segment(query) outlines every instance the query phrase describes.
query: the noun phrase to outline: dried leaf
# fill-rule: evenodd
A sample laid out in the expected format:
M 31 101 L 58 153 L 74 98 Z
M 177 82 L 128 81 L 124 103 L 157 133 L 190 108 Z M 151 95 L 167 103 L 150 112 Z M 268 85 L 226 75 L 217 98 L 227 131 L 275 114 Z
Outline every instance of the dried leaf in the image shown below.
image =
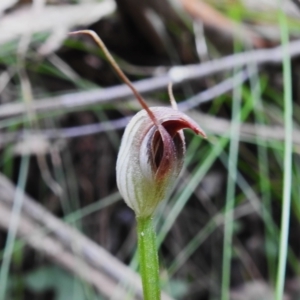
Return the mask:
M 7 9 L 13 6 L 18 0 L 1 0 L 0 3 L 0 14 L 6 10 Z
M 0 27 L 1 31 L 0 40 L 0 44 L 2 44 L 18 38 L 23 35 L 29 35 L 41 32 L 47 32 L 51 33 L 55 31 L 65 29 L 65 32 L 69 31 L 72 27 L 87 25 L 99 20 L 103 17 L 114 12 L 116 5 L 112 0 L 106 0 L 100 3 L 93 3 L 74 5 L 69 5 L 47 6 L 40 10 L 35 10 L 30 6 L 24 7 L 4 16 L 0 21 Z
M 254 281 L 244 284 L 241 288 L 235 289 L 235 290 L 231 292 L 231 296 L 230 299 L 233 300 L 274 300 L 274 294 L 272 288 L 266 283 L 262 281 Z M 284 297 L 283 300 L 284 300 L 288 298 Z

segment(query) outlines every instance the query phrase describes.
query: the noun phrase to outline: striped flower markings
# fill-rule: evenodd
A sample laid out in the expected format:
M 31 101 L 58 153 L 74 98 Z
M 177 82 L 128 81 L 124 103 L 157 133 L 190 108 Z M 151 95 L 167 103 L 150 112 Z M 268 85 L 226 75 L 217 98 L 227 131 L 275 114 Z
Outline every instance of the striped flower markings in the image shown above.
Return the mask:
M 203 130 L 190 118 L 185 114 L 173 108 L 161 107 L 153 107 L 146 111 L 145 109 L 137 113 L 130 121 L 125 130 L 122 140 L 118 156 L 116 169 L 117 177 L 117 184 L 120 192 L 129 207 L 133 209 L 137 217 L 147 217 L 152 215 L 157 206 L 166 196 L 168 192 L 172 187 L 182 168 L 185 151 L 185 142 L 182 129 L 187 128 L 192 129 L 195 133 L 205 137 Z M 153 115 L 148 115 L 150 111 Z

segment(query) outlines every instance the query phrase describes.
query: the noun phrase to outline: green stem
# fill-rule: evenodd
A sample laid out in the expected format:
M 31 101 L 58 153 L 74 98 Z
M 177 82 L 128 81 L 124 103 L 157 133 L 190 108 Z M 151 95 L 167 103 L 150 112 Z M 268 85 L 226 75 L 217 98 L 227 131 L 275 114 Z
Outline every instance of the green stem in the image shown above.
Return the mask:
M 159 268 L 157 249 L 156 240 L 156 234 L 153 227 L 152 221 L 152 217 L 137 217 L 138 246 L 140 269 L 142 280 L 144 300 L 161 300 L 160 293 Z

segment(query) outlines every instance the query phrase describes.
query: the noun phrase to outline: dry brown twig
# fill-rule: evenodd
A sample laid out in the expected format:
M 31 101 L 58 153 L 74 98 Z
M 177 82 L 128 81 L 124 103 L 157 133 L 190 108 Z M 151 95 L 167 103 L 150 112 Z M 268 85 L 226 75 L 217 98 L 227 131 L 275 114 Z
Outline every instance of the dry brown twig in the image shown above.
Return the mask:
M 23 152 L 27 149 L 26 144 L 34 145 L 31 153 L 33 154 L 38 148 L 36 142 L 46 142 L 49 148 L 51 143 L 47 143 L 47 139 L 61 139 L 70 138 L 93 134 L 113 130 L 121 129 L 125 127 L 129 121 L 131 117 L 126 117 L 115 120 L 93 124 L 68 128 L 58 129 L 50 129 L 35 131 L 17 132 L 2 134 L 2 141 L 0 141 L 0 148 L 5 146 L 6 144 L 21 140 L 21 145 L 17 144 L 18 149 L 22 145 Z M 179 109 L 183 111 L 189 110 L 216 97 L 229 91 L 234 88 L 235 84 L 240 84 L 242 81 L 247 79 L 247 74 L 237 74 L 239 80 L 232 79 L 228 79 L 221 83 L 185 101 L 178 104 Z M 284 128 L 278 125 L 275 131 L 274 126 L 260 125 L 256 125 L 248 123 L 243 123 L 241 126 L 240 136 L 242 140 L 249 142 L 254 142 L 257 137 L 271 141 L 272 140 L 283 141 L 285 136 Z M 188 112 L 194 119 L 203 122 L 205 131 L 211 134 L 223 135 L 227 133 L 230 127 L 230 121 L 228 120 L 207 115 L 194 110 Z M 300 131 L 294 128 L 293 135 L 293 143 L 298 146 L 300 146 Z M 129 105 L 133 108 L 139 109 L 136 103 L 133 102 Z M 158 105 L 158 103 L 153 102 L 152 105 Z M 41 151 L 45 151 L 43 146 Z
M 95 124 L 62 129 L 50 129 L 34 131 L 20 132 L 16 131 L 11 133 L 6 133 L 2 134 L 2 139 L 0 142 L 0 148 L 5 146 L 5 144 L 21 140 L 23 140 L 22 145 L 17 144 L 14 150 L 21 149 L 15 153 L 25 153 L 28 148 L 27 152 L 36 153 L 36 151 L 40 149 L 44 153 L 48 143 L 46 139 L 65 138 L 69 138 L 102 132 L 105 131 L 114 130 L 124 128 L 129 121 L 131 117 L 125 117 L 117 120 Z M 186 111 L 199 105 L 215 98 L 233 89 L 235 86 L 240 84 L 249 77 L 248 73 L 244 72 L 236 75 L 236 77 L 227 79 L 221 83 L 211 88 L 183 102 L 179 103 L 179 110 Z
M 249 18 L 246 18 L 246 22 L 236 22 L 231 19 L 218 8 L 224 7 L 226 11 L 227 2 L 201 0 L 180 0 L 183 7 L 191 17 L 198 21 L 202 22 L 206 29 L 206 36 L 216 47 L 221 46 L 221 51 L 229 47 L 232 51 L 232 43 L 235 38 L 246 46 L 251 47 L 262 48 L 274 45 L 280 42 L 280 31 L 276 19 L 271 20 L 267 18 L 257 16 L 257 12 L 271 16 L 277 14 L 279 9 L 277 1 L 268 0 L 264 1 L 254 0 L 243 0 L 239 2 L 249 14 Z M 300 15 L 299 9 L 300 5 L 299 0 L 285 0 L 281 2 L 280 7 L 289 20 L 298 22 Z M 234 6 L 237 1 L 232 1 L 230 5 Z
M 136 82 L 134 84 L 139 93 L 146 93 L 161 89 L 167 89 L 168 84 L 171 82 L 174 84 L 181 84 L 187 81 L 197 79 L 237 67 L 254 64 L 261 65 L 269 63 L 276 64 L 281 63 L 283 56 L 283 46 L 278 46 L 273 48 L 256 50 L 230 55 L 223 58 L 199 64 L 184 66 L 179 66 L 171 67 L 166 74 Z M 117 86 L 101 89 L 66 94 L 60 96 L 47 98 L 33 101 L 31 109 L 37 113 L 49 112 L 61 109 L 72 109 L 80 107 L 84 107 L 101 103 L 109 103 L 131 97 L 132 93 L 126 85 L 122 84 Z M 0 119 L 8 117 L 17 116 L 23 114 L 27 111 L 27 105 L 22 103 L 3 104 L 0 111 Z M 300 40 L 296 40 L 286 45 L 288 52 L 291 58 L 298 56 L 300 53 Z
M 0 39 L 0 44 L 6 43 L 22 36 L 31 35 L 36 33 L 45 32 L 49 33 L 50 36 L 46 42 L 40 48 L 40 54 L 45 55 L 51 53 L 59 47 L 66 37 L 68 33 L 68 31 L 77 26 L 87 26 L 114 12 L 116 8 L 115 2 L 111 0 L 106 0 L 99 3 L 83 3 L 75 5 L 58 5 L 60 6 L 47 5 L 40 7 L 39 5 L 25 6 L 14 11 L 6 15 L 0 19 L 1 34 Z
M 2 0 L 0 3 L 0 15 L 7 9 L 13 6 L 18 0 Z
M 266 45 L 266 41 L 256 33 L 250 29 L 240 24 L 235 23 L 213 7 L 210 4 L 203 1 L 193 0 L 181 0 L 183 7 L 192 17 L 201 21 L 205 26 L 210 27 L 218 31 L 223 35 L 228 36 L 231 38 L 237 38 L 246 45 L 253 47 L 261 48 Z
M 75 229 L 66 224 L 54 216 L 24 193 L 22 213 L 20 217 L 21 222 L 18 227 L 17 235 L 22 238 L 25 242 L 36 250 L 41 252 L 64 267 L 70 270 L 88 282 L 96 287 L 98 291 L 107 296 L 115 295 L 115 291 L 120 291 L 120 297 L 114 299 L 123 299 L 124 293 L 122 286 L 118 286 L 119 283 L 126 285 L 135 295 L 136 299 L 141 299 L 142 295 L 141 283 L 138 275 L 133 271 L 119 261 L 104 249 L 86 237 Z M 0 226 L 5 229 L 8 228 L 14 196 L 18 188 L 13 185 L 6 177 L 0 174 Z M 167 300 L 172 300 L 172 298 L 164 293 L 162 299 Z M 41 234 L 45 230 L 52 235 Z
M 42 234 L 38 234 L 40 231 L 40 225 L 35 223 L 29 218 L 23 215 L 21 215 L 19 223 L 18 236 L 24 240 L 30 246 L 37 251 L 44 254 L 59 265 L 67 269 L 76 275 L 82 278 L 87 282 L 95 287 L 98 292 L 108 297 L 113 294 L 117 284 L 109 278 L 87 264 L 80 258 L 65 249 L 61 243 L 51 236 L 46 236 Z M 12 216 L 12 212 L 9 206 L 6 205 L 2 202 L 0 202 L 0 227 L 5 230 L 9 230 L 9 223 Z M 127 293 L 123 290 L 125 294 Z

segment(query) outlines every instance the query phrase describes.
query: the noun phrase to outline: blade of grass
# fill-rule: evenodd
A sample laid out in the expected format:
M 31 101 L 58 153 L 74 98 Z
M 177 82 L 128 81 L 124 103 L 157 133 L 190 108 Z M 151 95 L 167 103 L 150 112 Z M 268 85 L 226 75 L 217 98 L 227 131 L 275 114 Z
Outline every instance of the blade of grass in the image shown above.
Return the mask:
M 24 190 L 26 183 L 29 164 L 29 156 L 23 156 L 21 160 L 20 172 L 17 185 L 18 189 L 15 195 L 14 204 L 12 210 L 12 214 L 13 216 L 9 225 L 9 229 L 6 243 L 4 253 L 4 260 L 3 260 L 0 272 L 0 300 L 6 300 L 7 279 L 8 281 L 9 270 L 14 244 L 16 237 L 17 230 L 19 222 L 19 219 L 23 202 L 23 198 Z
M 204 176 L 223 150 L 227 145 L 229 141 L 229 133 L 223 135 L 221 139 L 216 140 L 210 135 L 208 139 L 211 143 L 211 150 L 205 155 L 201 154 L 201 161 L 198 165 L 190 181 L 183 191 L 181 191 L 176 195 L 172 199 L 171 203 L 172 209 L 168 213 L 168 218 L 165 219 L 158 235 L 158 245 L 162 245 L 161 244 L 174 223 L 179 214 L 197 186 L 201 181 Z M 241 120 L 245 120 L 248 116 L 252 109 L 252 103 L 247 101 L 241 110 Z
M 241 206 L 237 208 L 235 214 L 235 218 L 241 217 L 247 214 L 255 212 L 259 214 L 263 218 L 266 223 L 266 229 L 269 234 L 273 244 L 278 242 L 279 229 L 273 221 L 269 212 L 266 208 L 266 206 L 262 204 L 261 210 L 260 207 L 260 200 L 253 189 L 246 180 L 241 173 L 237 172 L 237 183 L 239 187 L 242 191 L 246 199 L 251 199 L 249 204 L 243 207 Z M 224 214 L 224 212 L 220 212 L 214 216 L 197 234 L 186 246 L 178 255 L 177 257 L 169 268 L 168 273 L 171 277 L 181 266 L 196 250 L 215 229 L 219 226 L 225 222 L 221 214 Z M 296 256 L 292 251 L 292 249 L 289 249 L 289 256 L 288 256 L 290 264 L 295 267 L 294 270 L 297 274 L 299 268 L 296 266 L 298 265 Z M 219 157 L 224 165 L 227 165 L 228 155 L 224 151 Z
M 279 300 L 283 299 L 284 284 L 285 280 L 286 266 L 288 242 L 289 226 L 290 216 L 291 194 L 292 170 L 292 132 L 293 126 L 292 91 L 291 62 L 288 53 L 288 47 L 289 37 L 287 21 L 282 9 L 282 1 L 278 1 L 279 9 L 279 19 L 281 38 L 284 53 L 283 58 L 283 70 L 284 92 L 284 113 L 285 135 L 284 160 L 284 164 L 282 206 L 282 212 L 280 236 L 279 257 L 275 295 L 275 299 Z
M 258 136 L 257 136 L 258 165 L 259 179 L 258 177 L 262 203 L 262 215 L 265 226 L 265 247 L 269 277 L 274 284 L 275 280 L 275 267 L 276 263 L 275 259 L 277 253 L 273 251 L 275 242 L 271 234 L 274 232 L 274 228 L 270 231 L 269 227 L 273 226 L 268 222 L 271 217 L 271 213 L 272 209 L 271 204 L 271 189 L 269 169 L 269 162 L 267 150 L 267 142 L 263 139 L 260 144 Z M 254 64 L 249 66 L 253 73 L 253 75 L 250 80 L 251 93 L 249 96 L 252 102 L 253 102 L 255 118 L 255 124 L 263 125 L 266 124 L 264 115 L 263 110 L 263 105 L 261 99 L 261 89 L 258 72 L 257 66 Z
M 233 222 L 233 211 L 235 200 L 235 186 L 237 175 L 237 166 L 239 143 L 240 117 L 241 119 L 241 87 L 236 87 L 233 92 L 232 113 L 232 122 L 230 132 L 230 144 L 228 166 L 228 175 L 226 195 L 225 215 L 224 228 L 223 256 L 222 273 L 221 298 L 223 300 L 228 300 L 229 298 L 230 279 L 231 267 L 232 246 Z
M 158 235 L 158 245 L 162 245 L 161 244 L 174 223 L 179 214 L 195 189 L 207 172 L 211 166 L 215 161 L 227 143 L 227 139 L 223 138 L 214 145 L 209 153 L 202 162 L 198 164 L 197 169 L 194 173 L 187 185 L 180 195 L 174 198 L 172 202 L 174 204 L 171 210 L 168 214 L 168 218 L 165 221 Z

